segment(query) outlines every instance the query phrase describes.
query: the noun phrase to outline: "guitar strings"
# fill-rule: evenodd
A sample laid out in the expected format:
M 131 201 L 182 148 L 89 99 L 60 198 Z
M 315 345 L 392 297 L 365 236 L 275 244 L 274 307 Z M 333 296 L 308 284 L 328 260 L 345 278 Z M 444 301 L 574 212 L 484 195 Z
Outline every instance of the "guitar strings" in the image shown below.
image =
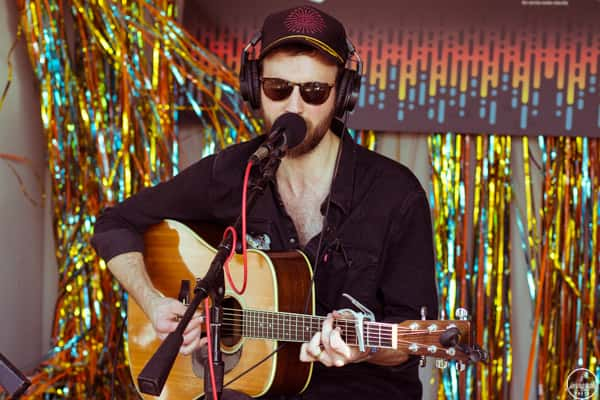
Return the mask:
M 284 339 L 300 341 L 309 340 L 309 337 L 303 335 L 307 332 L 298 333 L 297 329 L 288 325 L 277 326 L 278 316 L 283 314 L 296 318 L 296 324 L 298 324 L 298 318 L 301 318 L 303 327 L 309 324 L 309 336 L 312 336 L 314 330 L 320 330 L 325 317 L 320 316 L 302 315 L 290 313 L 275 313 L 266 311 L 231 309 L 225 309 L 230 312 L 225 314 L 224 321 L 227 323 L 226 332 L 232 334 L 239 333 L 239 328 L 241 328 L 243 334 L 240 336 L 262 338 L 272 338 L 272 335 L 265 333 L 265 329 L 273 329 L 273 326 L 265 327 L 265 323 L 269 324 L 275 321 L 275 326 L 274 331 L 278 334 L 284 336 Z M 381 323 L 367 322 L 364 330 L 368 346 L 387 347 L 380 342 L 388 342 L 392 340 L 393 334 L 381 329 Z M 433 329 L 421 330 L 403 327 L 399 327 L 396 337 L 399 343 L 409 343 L 411 342 L 402 341 L 402 337 L 418 336 L 424 334 L 439 334 L 445 330 Z M 351 345 L 358 344 L 358 338 L 353 331 L 348 330 L 349 324 L 352 328 L 355 324 L 355 320 L 337 319 L 335 324 L 347 329 L 343 332 L 344 340 Z M 371 343 L 372 335 L 376 336 L 376 343 Z
M 272 338 L 264 331 L 270 329 L 280 335 L 287 336 L 295 336 L 296 340 L 305 340 L 304 332 L 297 332 L 298 318 L 301 318 L 302 326 L 310 328 L 308 333 L 311 337 L 314 333 L 313 330 L 320 330 L 322 323 L 327 317 L 287 313 L 274 313 L 269 311 L 247 310 L 224 308 L 224 333 L 236 334 L 242 331 L 244 337 Z M 369 340 L 375 335 L 379 346 L 383 342 L 390 341 L 394 335 L 388 330 L 391 325 L 381 327 L 382 323 L 366 322 L 364 330 L 368 345 L 376 345 Z M 437 334 L 445 331 L 438 329 L 414 329 L 402 327 L 398 327 L 396 337 L 400 343 L 402 337 L 418 336 L 424 334 Z M 352 331 L 347 328 L 355 326 L 355 320 L 335 319 L 336 325 L 347 329 L 342 332 L 346 342 L 352 345 L 357 343 L 358 336 Z M 280 315 L 285 315 L 296 318 L 296 330 L 291 320 L 286 321 L 292 324 L 277 326 L 277 321 L 281 321 Z M 275 322 L 275 326 L 264 327 L 265 323 L 270 324 Z
M 403 338 L 408 338 L 411 336 L 420 336 L 424 333 L 437 334 L 444 332 L 444 330 L 436 329 L 434 330 L 418 330 L 407 332 L 398 332 L 397 337 L 397 343 L 402 344 L 407 346 L 415 343 L 409 340 L 403 340 Z M 260 330 L 265 328 L 259 327 L 255 327 L 255 332 L 252 332 L 253 334 L 242 336 L 254 338 L 271 338 L 271 336 L 267 334 L 261 334 Z M 346 342 L 351 345 L 357 345 L 357 336 L 351 332 L 345 336 Z M 439 351 L 443 352 L 448 347 L 441 346 L 431 355 L 435 355 Z M 367 343 L 370 347 L 377 344 L 370 343 L 368 333 L 367 336 Z M 235 326 L 225 324 L 223 328 L 232 328 Z M 230 321 L 239 322 L 237 320 L 229 318 Z M 389 346 L 384 346 L 380 345 L 377 347 L 391 347 Z M 319 328 L 319 326 L 313 326 L 313 328 Z M 391 336 L 387 336 L 387 340 L 391 338 Z M 349 340 L 355 341 L 353 343 L 349 342 Z M 225 331 L 229 331 L 229 329 L 224 329 Z M 422 344 L 420 346 L 428 346 Z M 444 356 L 448 356 L 447 352 Z M 310 336 L 312 336 L 311 332 Z
M 280 316 L 289 316 L 297 319 L 300 318 L 305 322 L 306 320 L 319 323 L 325 320 L 327 317 L 291 313 L 250 310 L 245 310 L 224 308 L 224 311 L 229 311 L 229 313 L 225 313 L 224 316 L 243 317 L 247 319 L 258 318 L 262 320 L 267 319 L 274 319 L 285 320 L 284 318 L 280 318 Z M 368 321 L 365 324 L 367 329 L 378 330 L 380 326 L 385 329 L 390 329 L 394 324 Z M 335 319 L 336 324 L 340 324 L 343 323 L 349 325 L 355 325 L 355 319 Z M 402 331 L 402 330 L 414 332 L 415 331 L 424 332 L 429 330 L 427 329 L 416 329 L 398 326 L 397 330 Z M 291 320 L 286 321 L 291 323 Z
M 261 314 L 252 315 L 252 311 L 233 309 L 223 309 L 226 311 L 233 311 L 230 313 L 224 313 L 224 320 L 242 323 L 242 318 L 249 323 L 266 323 L 278 321 L 283 321 L 289 324 L 294 324 L 294 321 L 281 318 L 278 316 L 285 313 L 279 313 L 276 315 L 260 311 Z M 289 316 L 296 318 L 295 324 L 304 326 L 308 325 L 317 327 L 321 326 L 326 317 L 316 316 L 306 316 L 298 314 L 291 314 L 290 312 Z M 373 334 L 381 332 L 383 336 L 386 334 L 386 330 L 391 330 L 392 324 L 374 323 L 378 326 L 370 326 L 371 323 L 367 322 L 366 325 L 365 330 Z M 355 326 L 355 320 L 341 319 L 337 319 L 334 321 L 337 326 L 348 328 L 348 326 Z M 297 320 L 301 318 L 300 322 Z
M 261 324 L 283 320 L 286 323 L 293 323 L 293 321 L 279 318 L 280 315 L 287 315 L 296 318 L 295 324 L 299 324 L 298 318 L 301 318 L 301 325 L 306 326 L 307 324 L 319 326 L 327 318 L 320 316 L 307 316 L 299 314 L 287 313 L 281 313 L 273 314 L 270 312 L 249 310 L 229 309 L 225 309 L 231 313 L 224 313 L 224 320 L 231 321 L 242 324 L 243 319 L 249 323 L 263 323 Z M 386 330 L 391 330 L 392 324 L 388 324 L 373 322 L 365 322 L 365 332 L 373 333 L 377 333 L 381 332 L 382 336 L 387 334 Z M 442 332 L 445 330 L 432 329 L 415 329 L 403 327 L 397 327 L 398 332 L 406 331 L 410 334 L 415 333 Z M 335 319 L 335 325 L 346 327 L 355 325 L 355 320 L 343 319 Z M 283 325 L 281 328 L 285 328 Z

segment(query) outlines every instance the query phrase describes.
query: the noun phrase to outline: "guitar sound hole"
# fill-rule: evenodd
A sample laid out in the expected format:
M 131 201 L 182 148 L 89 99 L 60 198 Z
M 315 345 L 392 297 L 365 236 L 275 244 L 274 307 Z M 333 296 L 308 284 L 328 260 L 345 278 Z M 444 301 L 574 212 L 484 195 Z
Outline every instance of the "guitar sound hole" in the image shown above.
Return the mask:
M 234 347 L 242 340 L 242 324 L 243 326 L 242 308 L 239 302 L 234 297 L 226 297 L 223 302 L 223 324 L 221 332 L 222 335 L 221 342 L 225 349 Z

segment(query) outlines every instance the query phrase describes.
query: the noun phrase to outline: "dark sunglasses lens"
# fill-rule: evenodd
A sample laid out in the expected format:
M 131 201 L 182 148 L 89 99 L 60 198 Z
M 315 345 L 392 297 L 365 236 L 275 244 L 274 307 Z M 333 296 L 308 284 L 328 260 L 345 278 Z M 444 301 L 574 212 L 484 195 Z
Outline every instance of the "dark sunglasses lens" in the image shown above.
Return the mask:
M 314 105 L 319 105 L 324 103 L 328 98 L 331 87 L 329 85 L 318 82 L 309 82 L 302 85 L 301 90 L 301 96 L 305 102 Z
M 264 78 L 262 84 L 263 82 L 263 89 L 266 96 L 270 99 L 274 101 L 280 101 L 290 96 L 293 90 L 293 86 L 286 81 L 281 79 Z

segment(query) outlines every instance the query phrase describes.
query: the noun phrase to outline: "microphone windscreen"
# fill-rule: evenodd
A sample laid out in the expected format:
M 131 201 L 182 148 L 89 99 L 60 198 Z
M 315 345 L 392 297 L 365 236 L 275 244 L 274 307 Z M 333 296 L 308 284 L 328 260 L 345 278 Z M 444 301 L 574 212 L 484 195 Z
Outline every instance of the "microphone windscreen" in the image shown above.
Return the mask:
M 306 123 L 302 117 L 295 113 L 288 112 L 280 116 L 274 121 L 272 129 L 273 132 L 277 131 L 281 129 L 283 130 L 286 137 L 288 150 L 300 144 L 305 139 L 307 128 Z

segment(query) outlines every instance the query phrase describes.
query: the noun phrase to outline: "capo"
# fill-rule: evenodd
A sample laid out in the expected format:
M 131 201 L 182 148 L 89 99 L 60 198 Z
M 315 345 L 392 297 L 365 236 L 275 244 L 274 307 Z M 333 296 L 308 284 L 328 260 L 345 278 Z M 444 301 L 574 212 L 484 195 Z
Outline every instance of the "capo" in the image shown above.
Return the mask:
M 361 311 L 358 312 L 349 308 L 342 309 L 337 312 L 341 312 L 339 313 L 347 312 L 354 316 L 354 320 L 355 326 L 355 330 L 357 337 L 359 350 L 363 352 L 365 351 L 364 336 L 364 321 L 365 319 L 372 322 L 375 322 L 375 318 L 374 313 L 351 296 L 346 293 L 341 294 L 348 299 L 354 306 Z

